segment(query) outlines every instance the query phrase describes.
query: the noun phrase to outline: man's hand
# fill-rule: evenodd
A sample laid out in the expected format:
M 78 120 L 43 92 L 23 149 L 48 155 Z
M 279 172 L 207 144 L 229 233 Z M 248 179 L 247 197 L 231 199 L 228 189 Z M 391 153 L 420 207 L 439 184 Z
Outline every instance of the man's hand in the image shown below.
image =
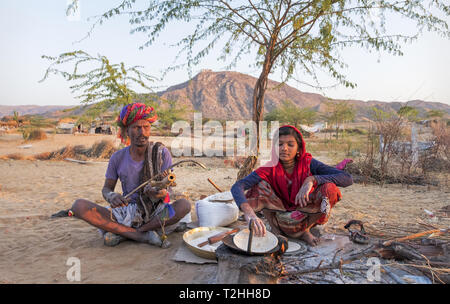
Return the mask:
M 302 207 L 306 207 L 309 202 L 309 194 L 314 184 L 315 179 L 314 176 L 308 176 L 304 181 L 295 199 L 295 204 L 302 208 Z
M 147 184 L 144 188 L 144 194 L 150 197 L 150 198 L 163 199 L 166 197 L 167 193 L 168 193 L 166 189 L 160 189 L 156 187 L 153 187 L 149 184 Z
M 110 202 L 111 207 L 114 208 L 120 207 L 127 206 L 129 202 L 129 198 L 127 199 L 124 198 L 121 194 L 110 191 L 106 196 L 106 199 L 109 204 Z

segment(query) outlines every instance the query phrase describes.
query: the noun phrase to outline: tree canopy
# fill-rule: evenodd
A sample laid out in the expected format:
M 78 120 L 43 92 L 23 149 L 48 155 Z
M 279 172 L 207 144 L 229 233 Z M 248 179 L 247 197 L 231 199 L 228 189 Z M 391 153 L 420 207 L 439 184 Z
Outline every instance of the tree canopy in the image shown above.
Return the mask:
M 281 0 L 243 0 L 239 1 L 223 0 L 152 0 L 148 1 L 124 0 L 117 6 L 105 11 L 94 23 L 94 27 L 115 16 L 122 15 L 127 16 L 132 27 L 131 33 L 144 33 L 147 37 L 142 47 L 151 45 L 161 36 L 168 26 L 177 21 L 192 24 L 195 28 L 175 44 L 180 49 L 178 57 L 186 56 L 186 61 L 167 70 L 186 66 L 191 69 L 215 49 L 220 48 L 222 52 L 220 58 L 233 66 L 246 54 L 256 55 L 254 61 L 261 71 L 254 88 L 253 97 L 253 119 L 256 123 L 257 145 L 256 156 L 259 151 L 259 122 L 263 119 L 264 97 L 267 87 L 269 74 L 277 70 L 282 72 L 283 82 L 292 79 L 295 71 L 302 71 L 314 80 L 314 85 L 320 87 L 318 71 L 324 72 L 336 80 L 338 84 L 355 88 L 356 82 L 347 79 L 344 71 L 346 64 L 341 57 L 341 51 L 347 47 L 364 47 L 370 50 L 383 51 L 396 55 L 402 55 L 402 45 L 415 40 L 424 30 L 435 32 L 448 39 L 450 35 L 447 19 L 450 14 L 450 6 L 446 0 L 317 0 L 303 1 Z M 399 16 L 409 23 L 408 32 L 393 32 L 387 19 Z
M 419 114 L 419 112 L 416 108 L 409 106 L 402 106 L 397 112 L 398 115 L 410 121 L 412 121 L 416 120 Z
M 70 87 L 73 93 L 78 93 L 77 98 L 81 99 L 82 104 L 89 105 L 82 116 L 79 118 L 78 123 L 90 123 L 107 111 L 118 112 L 122 106 L 130 103 L 139 101 L 152 106 L 159 112 L 158 116 L 163 128 L 167 128 L 175 121 L 183 118 L 186 111 L 185 107 L 178 105 L 175 101 L 165 100 L 152 93 L 142 94 L 135 91 L 134 87 L 139 87 L 147 91 L 153 92 L 149 84 L 156 79 L 140 70 L 144 67 L 139 66 L 127 67 L 123 62 L 119 63 L 111 63 L 107 57 L 99 54 L 96 58 L 81 50 L 77 51 L 67 52 L 55 57 L 43 55 L 43 58 L 51 61 L 51 65 L 48 68 L 41 82 L 48 78 L 50 74 L 58 74 L 68 81 L 73 83 Z
M 155 78 L 141 71 L 141 66 L 126 67 L 124 63 L 111 63 L 107 57 L 102 55 L 93 56 L 81 50 L 67 52 L 55 57 L 44 55 L 41 57 L 52 62 L 46 71 L 41 82 L 48 78 L 50 74 L 58 74 L 74 84 L 70 86 L 72 93 L 82 93 L 77 96 L 83 104 L 91 104 L 96 103 L 97 107 L 108 108 L 114 105 L 123 106 L 133 101 L 139 94 L 131 87 L 134 85 L 152 91 L 148 83 L 154 81 Z M 66 66 L 70 66 L 69 71 L 65 70 Z M 88 71 L 84 71 L 87 67 Z
M 222 49 L 222 60 L 231 57 L 231 64 L 236 63 L 243 54 L 256 50 L 256 63 L 270 72 L 277 68 L 283 69 L 286 81 L 298 68 L 315 77 L 314 68 L 320 68 L 325 70 L 342 84 L 348 86 L 355 86 L 338 70 L 346 66 L 339 58 L 339 52 L 343 47 L 356 46 L 363 46 L 369 49 L 382 50 L 398 55 L 402 54 L 401 49 L 402 43 L 414 41 L 423 30 L 434 31 L 446 38 L 450 37 L 446 20 L 450 13 L 450 6 L 439 0 L 379 1 L 359 0 L 314 0 L 310 1 L 270 0 L 227 1 L 223 0 L 153 0 L 149 1 L 123 0 L 118 6 L 111 8 L 98 17 L 97 24 L 118 15 L 126 15 L 132 27 L 131 33 L 145 33 L 148 39 L 141 47 L 152 45 L 173 21 L 182 21 L 195 24 L 195 30 L 179 41 L 180 53 L 186 52 L 188 66 L 193 67 L 215 47 L 219 45 Z M 413 22 L 414 33 L 390 33 L 388 18 L 397 16 Z M 203 48 L 197 49 L 198 45 L 207 42 Z M 224 47 L 220 42 L 225 41 Z
M 441 110 L 431 110 L 427 112 L 426 115 L 427 118 L 443 118 L 445 116 L 445 112 Z
M 356 46 L 365 47 L 369 50 L 384 51 L 397 55 L 402 55 L 401 47 L 405 43 L 413 41 L 425 30 L 436 32 L 446 38 L 450 37 L 446 19 L 450 14 L 450 5 L 440 0 L 410 0 L 404 1 L 372 0 L 314 0 L 308 1 L 274 0 L 249 0 L 245 1 L 211 0 L 154 0 L 148 1 L 124 0 L 117 6 L 106 10 L 94 24 L 101 24 L 114 16 L 123 15 L 127 16 L 132 27 L 131 33 L 144 33 L 147 37 L 143 47 L 153 44 L 171 23 L 177 21 L 192 24 L 196 27 L 176 44 L 180 51 L 178 56 L 185 54 L 187 59 L 184 63 L 168 68 L 191 67 L 197 64 L 218 46 L 222 51 L 220 58 L 228 62 L 231 67 L 240 60 L 244 54 L 255 54 L 255 63 L 262 69 L 254 89 L 253 104 L 253 120 L 257 123 L 263 119 L 264 97 L 267 86 L 268 75 L 276 70 L 282 71 L 284 81 L 292 78 L 295 71 L 300 70 L 315 79 L 315 85 L 320 86 L 317 70 L 323 71 L 335 79 L 339 84 L 349 87 L 355 87 L 355 82 L 348 80 L 343 71 L 346 65 L 341 58 L 342 48 Z M 407 30 L 413 29 L 413 33 L 393 32 L 389 27 L 388 18 L 399 16 L 412 23 Z
M 336 131 L 336 139 L 338 139 L 340 127 L 346 122 L 354 120 L 355 116 L 355 110 L 352 105 L 347 102 L 330 101 L 326 103 L 327 111 L 326 118 L 328 123 L 334 126 Z

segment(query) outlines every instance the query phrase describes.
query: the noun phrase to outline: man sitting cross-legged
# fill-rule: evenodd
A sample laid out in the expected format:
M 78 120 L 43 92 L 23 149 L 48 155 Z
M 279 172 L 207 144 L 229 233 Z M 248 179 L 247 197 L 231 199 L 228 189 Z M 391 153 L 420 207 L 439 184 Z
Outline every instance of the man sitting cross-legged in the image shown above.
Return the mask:
M 179 199 L 169 205 L 171 189 L 161 189 L 147 185 L 126 199 L 124 197 L 142 183 L 159 174 L 168 175 L 166 171 L 172 164 L 172 159 L 169 150 L 160 143 L 149 142 L 151 124 L 158 118 L 153 108 L 140 103 L 132 103 L 123 108 L 118 118 L 118 124 L 121 129 L 119 135 L 124 143 L 130 145 L 116 152 L 111 156 L 106 173 L 106 177 L 102 192 L 103 196 L 110 206 L 106 208 L 84 199 L 77 199 L 74 203 L 71 210 L 75 217 L 82 219 L 101 230 L 104 235 L 104 243 L 108 246 L 113 246 L 126 239 L 130 239 L 140 242 L 145 242 L 168 249 L 170 242 L 164 237 L 160 237 L 157 230 L 166 231 L 173 229 L 180 220 L 191 211 L 191 203 L 185 199 Z M 122 183 L 123 196 L 114 191 L 118 178 Z

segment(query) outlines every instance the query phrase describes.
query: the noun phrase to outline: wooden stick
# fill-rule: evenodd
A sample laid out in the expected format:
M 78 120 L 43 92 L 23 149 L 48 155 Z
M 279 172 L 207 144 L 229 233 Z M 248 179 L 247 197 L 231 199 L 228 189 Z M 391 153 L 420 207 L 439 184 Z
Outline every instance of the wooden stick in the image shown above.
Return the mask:
M 438 229 L 437 227 L 432 225 L 428 224 L 418 221 L 418 224 L 426 227 L 434 229 Z
M 403 264 L 392 265 L 400 267 L 403 266 L 405 267 L 410 266 L 421 272 L 425 275 L 429 273 L 425 270 L 428 270 L 432 280 L 434 284 L 435 282 L 434 277 L 436 277 L 442 284 L 446 284 L 441 279 L 437 273 L 446 275 L 445 274 L 450 272 L 450 269 L 436 268 L 431 267 L 428 265 L 419 265 L 407 263 Z
M 323 260 L 320 260 L 320 261 L 317 267 L 315 268 L 318 269 L 319 269 L 322 264 Z
M 433 267 L 448 267 L 445 269 L 450 269 L 450 263 L 433 261 L 428 261 L 427 263 Z M 423 262 L 422 260 L 411 260 L 412 263 L 418 263 Z
M 64 160 L 77 163 L 82 164 L 103 164 L 107 162 L 90 161 L 86 161 L 78 160 L 70 158 L 65 158 Z
M 344 260 L 341 258 L 339 262 L 318 268 L 309 269 L 305 270 L 297 271 L 287 274 L 290 275 L 301 275 L 311 273 L 320 272 L 325 271 L 338 269 L 342 272 L 344 270 L 343 266 L 350 263 L 355 260 L 357 260 L 365 256 L 367 256 L 367 254 L 360 254 L 362 255 L 358 256 Z
M 208 244 L 213 244 L 220 241 L 228 235 L 231 234 L 238 232 L 239 232 L 240 228 L 236 228 L 230 231 L 224 232 L 219 233 L 208 238 L 208 240 L 198 244 L 197 246 L 200 247 L 202 247 Z
M 417 233 L 403 237 L 394 239 L 393 240 L 385 241 L 383 244 L 383 246 L 389 246 L 394 242 L 400 242 L 402 241 L 414 239 L 419 237 L 435 233 L 445 233 L 449 230 L 447 229 L 435 229 L 426 231 L 418 233 Z
M 176 178 L 175 174 L 171 173 L 170 173 L 161 181 L 154 181 L 153 179 L 146 183 L 149 184 L 149 182 L 152 187 L 165 188 L 167 187 L 165 186 L 173 186 L 176 179 Z M 138 190 L 141 188 L 137 188 L 123 197 L 126 199 L 128 198 Z
M 223 192 L 223 190 L 221 190 L 210 178 L 207 179 L 212 185 L 213 186 L 220 192 Z
M 336 263 L 335 262 L 335 259 L 338 253 L 344 249 L 341 248 L 337 250 L 334 255 L 332 260 L 332 264 Z
M 249 225 L 249 236 L 247 248 L 247 253 L 251 253 L 251 250 L 253 238 L 253 224 L 254 220 L 252 219 L 251 218 Z
M 126 197 L 129 197 L 141 188 L 143 187 L 152 181 L 156 180 L 156 179 L 164 176 L 164 174 L 168 174 L 170 172 L 169 170 L 182 163 L 186 162 L 190 162 L 195 164 L 205 169 L 207 169 L 207 167 L 203 164 L 199 162 L 192 160 L 188 160 L 182 160 L 172 165 L 164 171 L 159 174 L 156 175 L 152 178 L 145 182 L 144 182 L 129 193 L 128 193 Z

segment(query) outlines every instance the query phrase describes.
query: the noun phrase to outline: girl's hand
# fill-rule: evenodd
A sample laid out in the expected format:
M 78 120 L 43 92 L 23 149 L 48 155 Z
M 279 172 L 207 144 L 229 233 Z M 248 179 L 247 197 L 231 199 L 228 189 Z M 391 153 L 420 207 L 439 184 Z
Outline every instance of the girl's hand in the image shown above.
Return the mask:
M 245 220 L 246 218 L 247 223 L 250 223 L 251 220 L 253 220 L 252 224 L 254 233 L 255 236 L 262 237 L 266 235 L 266 228 L 263 221 L 255 215 L 253 216 L 244 214 Z
M 266 228 L 264 223 L 261 219 L 257 217 L 255 213 L 248 203 L 244 203 L 241 205 L 241 209 L 244 213 L 244 217 L 248 224 L 252 219 L 253 221 L 252 225 L 253 227 L 254 235 L 260 237 L 265 236 L 266 234 Z
M 309 202 L 309 194 L 314 184 L 315 180 L 313 176 L 308 176 L 305 180 L 300 189 L 295 199 L 295 204 L 302 208 L 307 206 Z

